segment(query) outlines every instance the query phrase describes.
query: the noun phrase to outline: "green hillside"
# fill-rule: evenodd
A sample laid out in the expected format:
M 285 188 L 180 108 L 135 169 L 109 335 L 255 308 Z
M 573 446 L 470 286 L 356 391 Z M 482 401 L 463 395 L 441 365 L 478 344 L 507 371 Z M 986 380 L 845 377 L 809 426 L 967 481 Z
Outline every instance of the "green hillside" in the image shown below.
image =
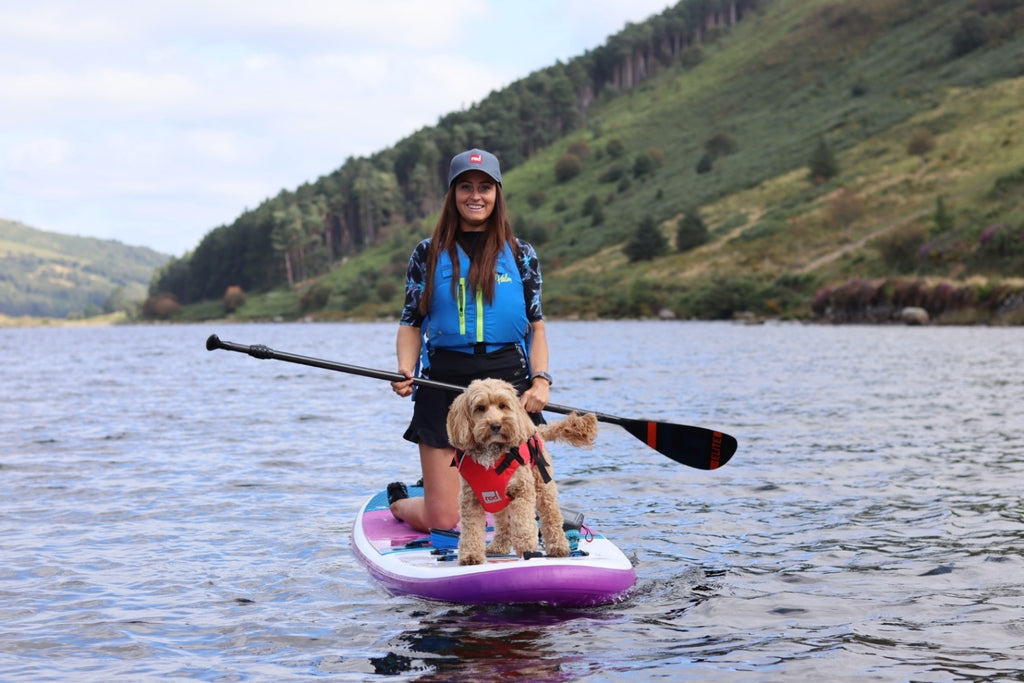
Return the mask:
M 16 222 L 0 219 L 0 315 L 64 318 L 70 316 L 85 316 L 124 310 L 132 313 L 147 294 L 147 287 L 156 269 L 166 263 L 169 257 L 144 247 L 131 247 L 116 241 L 72 236 L 38 230 Z
M 615 317 L 669 314 L 681 317 L 726 318 L 745 311 L 759 316 L 820 317 L 836 320 L 888 319 L 903 306 L 921 306 L 948 321 L 1024 322 L 1024 146 L 1020 133 L 1024 110 L 1024 0 L 777 0 L 742 4 L 747 10 L 737 22 L 721 22 L 722 13 L 701 14 L 700 29 L 664 33 L 670 15 L 629 27 L 606 46 L 621 63 L 648 65 L 637 78 L 603 87 L 573 130 L 509 163 L 504 185 L 518 232 L 537 246 L 545 272 L 545 311 L 553 316 Z M 239 317 L 373 318 L 396 315 L 400 309 L 405 262 L 414 243 L 430 233 L 433 216 L 406 210 L 381 211 L 376 233 L 357 250 L 331 262 L 329 271 L 260 293 L 258 284 L 233 314 Z M 358 164 L 397 196 L 402 183 L 402 150 L 426 148 L 408 159 L 439 158 L 440 142 L 461 130 L 463 146 L 484 145 L 494 130 L 446 120 Z M 349 165 L 277 201 L 319 206 L 330 223 L 332 188 L 353 168 Z M 631 260 L 626 253 L 645 223 L 659 227 L 662 238 L 647 256 Z M 193 319 L 224 315 L 222 301 L 186 305 L 182 314 Z M 670 60 L 653 48 L 666 35 L 684 36 L 690 42 Z M 287 213 L 269 205 L 238 221 L 253 229 Z M 509 89 L 540 89 L 555 76 L 541 71 Z M 684 218 L 688 215 L 708 230 L 694 241 Z M 496 110 L 487 100 L 463 116 L 470 118 Z M 675 9 L 688 11 L 709 4 L 683 1 Z M 281 261 L 268 252 L 260 266 Z M 224 242 L 229 227 L 210 234 Z M 600 72 L 590 54 L 590 74 Z

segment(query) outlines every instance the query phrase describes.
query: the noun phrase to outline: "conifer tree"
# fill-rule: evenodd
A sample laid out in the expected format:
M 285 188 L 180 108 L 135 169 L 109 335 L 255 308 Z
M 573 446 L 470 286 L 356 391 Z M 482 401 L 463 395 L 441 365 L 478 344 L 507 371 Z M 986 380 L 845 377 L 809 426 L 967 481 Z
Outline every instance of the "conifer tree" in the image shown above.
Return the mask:
M 679 222 L 676 235 L 676 247 L 679 252 L 683 252 L 701 245 L 708 241 L 709 233 L 707 227 L 698 210 L 692 208 L 687 210 L 684 216 Z
M 650 260 L 657 256 L 665 253 L 668 246 L 667 240 L 658 227 L 652 215 L 646 215 L 636 228 L 623 250 L 631 262 Z
M 823 136 L 819 138 L 818 143 L 809 161 L 809 178 L 812 182 L 820 184 L 838 175 L 839 171 L 839 167 L 833 151 L 824 136 Z

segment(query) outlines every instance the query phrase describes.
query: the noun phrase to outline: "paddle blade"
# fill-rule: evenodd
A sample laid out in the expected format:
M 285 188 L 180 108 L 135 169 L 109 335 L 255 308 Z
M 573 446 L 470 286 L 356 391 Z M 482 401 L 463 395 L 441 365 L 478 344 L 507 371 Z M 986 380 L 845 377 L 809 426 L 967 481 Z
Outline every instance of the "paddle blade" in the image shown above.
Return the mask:
M 726 464 L 737 450 L 737 440 L 730 435 L 721 432 L 699 427 L 643 420 L 625 419 L 618 423 L 634 436 L 662 454 L 682 464 L 699 469 L 712 470 Z

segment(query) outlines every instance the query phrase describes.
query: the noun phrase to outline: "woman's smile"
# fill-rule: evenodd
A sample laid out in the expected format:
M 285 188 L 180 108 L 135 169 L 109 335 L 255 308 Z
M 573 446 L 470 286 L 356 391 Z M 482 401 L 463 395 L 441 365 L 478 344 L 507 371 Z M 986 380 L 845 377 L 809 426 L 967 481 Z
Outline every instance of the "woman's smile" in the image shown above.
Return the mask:
M 455 182 L 456 203 L 461 219 L 461 229 L 467 231 L 483 231 L 494 209 L 496 192 L 495 183 L 491 177 L 480 171 L 471 171 L 461 175 Z

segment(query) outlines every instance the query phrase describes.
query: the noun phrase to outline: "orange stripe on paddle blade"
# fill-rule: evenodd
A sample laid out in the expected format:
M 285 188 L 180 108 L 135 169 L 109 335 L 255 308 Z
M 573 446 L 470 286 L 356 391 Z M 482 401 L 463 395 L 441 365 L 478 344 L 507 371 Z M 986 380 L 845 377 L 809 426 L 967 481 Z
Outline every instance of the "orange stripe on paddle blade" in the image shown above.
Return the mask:
M 712 436 L 711 449 L 709 464 L 709 469 L 717 469 L 721 463 L 720 461 L 722 453 L 722 440 L 723 436 L 721 432 L 715 431 Z
M 647 437 L 646 443 L 652 448 L 657 449 L 657 423 L 653 422 L 648 422 Z

